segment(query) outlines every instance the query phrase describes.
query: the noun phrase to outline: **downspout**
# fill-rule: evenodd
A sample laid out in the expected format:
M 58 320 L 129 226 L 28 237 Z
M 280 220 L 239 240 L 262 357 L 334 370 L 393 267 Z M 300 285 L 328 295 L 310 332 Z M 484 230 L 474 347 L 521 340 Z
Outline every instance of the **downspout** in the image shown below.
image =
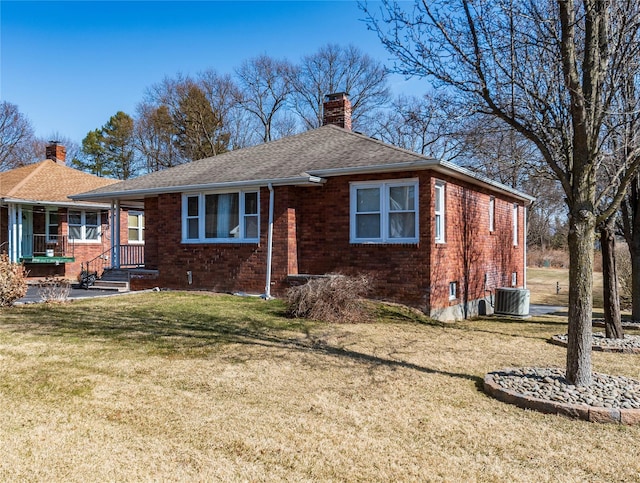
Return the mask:
M 523 244 L 523 288 L 526 289 L 527 287 L 527 215 L 528 207 L 524 205 L 523 214 L 523 224 L 524 230 L 523 239 L 524 237 Z
M 274 191 L 272 183 L 268 183 L 269 195 L 269 212 L 268 229 L 267 252 L 266 280 L 265 291 L 263 298 L 268 300 L 272 298 L 270 289 L 271 283 L 272 256 L 273 246 L 273 229 L 274 207 Z

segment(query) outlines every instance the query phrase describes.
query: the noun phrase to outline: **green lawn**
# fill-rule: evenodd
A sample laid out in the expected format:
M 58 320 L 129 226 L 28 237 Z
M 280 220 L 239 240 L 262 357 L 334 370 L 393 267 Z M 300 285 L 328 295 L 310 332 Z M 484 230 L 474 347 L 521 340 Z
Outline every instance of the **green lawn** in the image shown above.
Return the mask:
M 524 410 L 491 399 L 480 390 L 483 374 L 503 367 L 563 365 L 564 349 L 546 343 L 549 336 L 566 330 L 565 320 L 553 316 L 527 320 L 487 319 L 448 325 L 436 323 L 400 307 L 380 308 L 367 324 L 335 325 L 286 319 L 281 302 L 190 293 L 160 292 L 88 300 L 59 305 L 29 305 L 0 311 L 0 481 L 468 481 L 637 481 L 640 469 L 637 453 L 640 428 L 588 423 Z M 640 360 L 638 355 L 593 353 L 595 370 L 640 379 Z

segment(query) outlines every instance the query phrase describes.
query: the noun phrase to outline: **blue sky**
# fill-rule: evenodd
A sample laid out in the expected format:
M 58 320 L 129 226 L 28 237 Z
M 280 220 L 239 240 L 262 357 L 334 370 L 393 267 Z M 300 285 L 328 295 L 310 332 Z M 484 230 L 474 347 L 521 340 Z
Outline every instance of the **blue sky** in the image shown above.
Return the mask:
M 189 75 L 212 68 L 221 73 L 230 73 L 245 60 L 263 54 L 295 62 L 304 55 L 313 53 L 326 43 L 353 44 L 386 65 L 391 65 L 389 57 L 373 32 L 368 31 L 356 1 L 182 1 L 2 1 L 0 7 L 0 99 L 14 103 L 31 120 L 37 136 L 47 138 L 56 133 L 79 143 L 88 132 L 105 124 L 110 116 L 121 110 L 133 115 L 147 88 L 167 76 L 172 77 L 179 73 Z M 395 75 L 392 80 L 392 91 L 418 94 L 427 90 L 424 81 L 407 81 Z

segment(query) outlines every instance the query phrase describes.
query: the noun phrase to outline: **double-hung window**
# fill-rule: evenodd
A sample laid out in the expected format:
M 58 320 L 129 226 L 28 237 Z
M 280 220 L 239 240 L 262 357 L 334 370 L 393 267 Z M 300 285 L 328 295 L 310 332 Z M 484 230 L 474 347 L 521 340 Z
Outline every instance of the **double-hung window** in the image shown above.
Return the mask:
M 183 195 L 182 237 L 184 242 L 216 242 L 220 243 L 229 242 L 259 242 L 259 193 L 255 191 L 227 193 L 200 193 Z
M 414 243 L 418 241 L 418 180 L 394 180 L 373 183 L 365 182 L 351 184 L 351 229 L 350 237 L 352 243 Z
M 59 223 L 58 212 L 57 208 L 46 211 L 46 237 L 48 243 L 56 243 L 58 240 L 58 231 Z
M 489 229 L 490 233 L 495 231 L 495 197 L 491 196 L 489 199 L 489 210 L 488 214 L 489 218 Z
M 100 213 L 93 211 L 84 211 L 68 210 L 68 221 L 69 239 L 76 241 L 100 241 Z
M 513 207 L 513 246 L 518 246 L 518 214 L 519 216 L 518 209 L 518 204 L 514 202 Z
M 144 243 L 144 214 L 141 212 L 129 211 L 128 216 L 128 241 L 132 243 Z
M 440 181 L 436 181 L 434 189 L 434 214 L 435 236 L 435 243 L 445 243 L 445 183 Z

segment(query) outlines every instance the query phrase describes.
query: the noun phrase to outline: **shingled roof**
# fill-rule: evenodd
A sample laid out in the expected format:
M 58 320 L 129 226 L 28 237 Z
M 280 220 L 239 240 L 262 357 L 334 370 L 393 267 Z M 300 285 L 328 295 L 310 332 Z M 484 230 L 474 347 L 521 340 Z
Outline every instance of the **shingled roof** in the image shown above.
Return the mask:
M 532 201 L 531 197 L 505 186 L 474 174 L 451 163 L 444 162 L 387 144 L 366 136 L 331 124 L 301 134 L 195 161 L 73 196 L 74 199 L 98 200 L 103 201 L 111 199 L 138 199 L 160 193 L 219 188 L 248 186 L 317 184 L 327 177 L 353 173 L 384 172 L 431 168 L 457 177 L 468 178 L 471 182 L 489 184 L 526 201 Z
M 114 184 L 117 180 L 102 178 L 59 164 L 48 159 L 43 161 L 8 171 L 0 173 L 0 198 L 5 201 L 24 202 L 39 202 L 63 204 L 78 204 L 68 196 L 81 191 L 92 190 Z

